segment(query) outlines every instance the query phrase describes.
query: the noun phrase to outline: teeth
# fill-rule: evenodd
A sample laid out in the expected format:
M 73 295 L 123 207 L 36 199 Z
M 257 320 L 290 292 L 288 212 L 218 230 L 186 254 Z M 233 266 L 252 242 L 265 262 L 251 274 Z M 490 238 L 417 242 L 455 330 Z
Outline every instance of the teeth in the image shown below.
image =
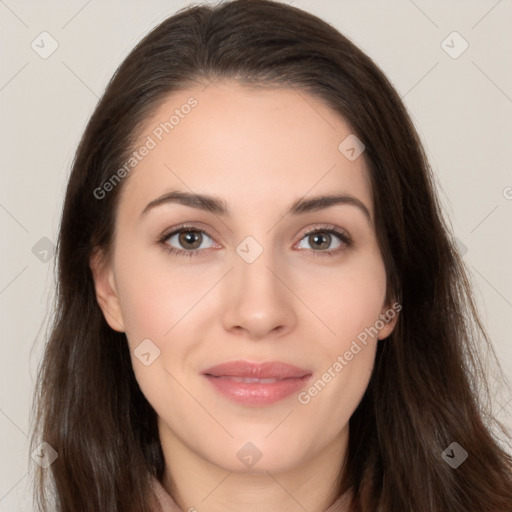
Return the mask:
M 236 382 L 253 383 L 258 383 L 267 384 L 277 382 L 277 379 L 273 378 L 260 379 L 256 378 L 248 378 L 236 377 L 224 376 L 220 378 L 222 378 L 235 381 Z

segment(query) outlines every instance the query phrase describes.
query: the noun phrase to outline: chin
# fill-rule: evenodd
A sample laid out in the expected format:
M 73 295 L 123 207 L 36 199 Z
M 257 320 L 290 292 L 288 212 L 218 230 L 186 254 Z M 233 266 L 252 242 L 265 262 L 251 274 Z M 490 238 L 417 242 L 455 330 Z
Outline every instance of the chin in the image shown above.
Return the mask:
M 306 445 L 297 439 L 293 440 L 288 436 L 276 436 L 275 439 L 269 439 L 275 434 L 270 434 L 270 438 L 265 438 L 270 430 L 266 430 L 265 434 L 258 436 L 248 436 L 236 437 L 225 444 L 218 443 L 219 450 L 207 457 L 212 463 L 226 470 L 239 473 L 258 474 L 264 474 L 268 472 L 274 474 L 283 473 L 291 471 L 312 455 L 303 450 Z

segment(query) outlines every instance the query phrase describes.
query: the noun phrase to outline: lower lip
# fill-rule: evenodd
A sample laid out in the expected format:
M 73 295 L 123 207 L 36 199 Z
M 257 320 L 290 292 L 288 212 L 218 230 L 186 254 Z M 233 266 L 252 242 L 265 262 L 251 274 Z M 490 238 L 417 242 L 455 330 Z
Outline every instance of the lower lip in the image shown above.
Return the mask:
M 239 382 L 226 378 L 204 375 L 219 392 L 228 398 L 240 404 L 257 406 L 264 405 L 269 405 L 278 402 L 299 391 L 304 387 L 306 382 L 311 376 L 310 374 L 300 378 L 288 378 L 271 383 L 265 383 L 255 382 L 253 383 Z

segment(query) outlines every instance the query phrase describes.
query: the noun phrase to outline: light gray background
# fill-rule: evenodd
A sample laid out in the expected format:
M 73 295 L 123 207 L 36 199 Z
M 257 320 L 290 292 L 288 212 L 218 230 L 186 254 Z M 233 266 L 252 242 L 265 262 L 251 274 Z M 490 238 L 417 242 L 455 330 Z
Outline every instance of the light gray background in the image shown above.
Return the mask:
M 86 123 L 113 72 L 137 41 L 160 21 L 187 5 L 188 1 L 30 1 L 0 0 L 0 53 L 1 165 L 0 218 L 2 241 L 0 268 L 0 304 L 2 332 L 0 367 L 0 511 L 32 511 L 28 446 L 29 412 L 36 369 L 42 350 L 45 332 L 42 328 L 53 288 L 52 259 L 45 262 L 45 237 L 55 243 L 64 192 L 72 158 Z M 448 1 L 406 0 L 387 1 L 295 0 L 289 2 L 327 20 L 361 47 L 386 73 L 403 98 L 423 140 L 440 187 L 441 198 L 470 269 L 483 318 L 507 376 L 512 377 L 512 273 L 509 266 L 512 259 L 512 172 L 510 160 L 512 125 L 512 69 L 511 0 Z M 470 44 L 467 50 L 455 59 L 448 55 L 440 44 L 455 30 Z M 32 43 L 48 49 L 50 39 L 41 42 L 41 32 L 46 31 L 58 42 L 58 49 L 45 60 L 31 48 Z M 495 412 L 512 428 L 512 403 L 496 395 Z M 447 39 L 454 53 L 462 48 L 460 39 Z

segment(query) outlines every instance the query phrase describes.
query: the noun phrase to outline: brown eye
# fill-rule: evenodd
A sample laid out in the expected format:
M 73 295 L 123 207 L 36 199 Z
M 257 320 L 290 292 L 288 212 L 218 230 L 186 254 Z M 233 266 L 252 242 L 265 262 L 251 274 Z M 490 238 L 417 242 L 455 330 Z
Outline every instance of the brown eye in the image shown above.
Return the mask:
M 198 249 L 203 249 L 211 247 L 213 245 L 213 241 L 207 233 L 201 230 L 189 228 L 180 228 L 166 236 L 163 241 L 169 248 L 175 251 L 188 252 L 196 251 Z M 208 246 L 208 239 L 210 242 L 210 246 Z
M 197 231 L 183 231 L 179 233 L 178 240 L 182 247 L 186 249 L 197 249 L 201 244 L 202 238 L 202 234 Z
M 318 228 L 305 234 L 301 240 L 299 245 L 299 249 L 309 249 L 315 252 L 328 254 L 336 252 L 350 245 L 351 241 L 347 234 L 331 228 Z
M 331 242 L 332 236 L 328 233 L 322 232 L 319 232 L 308 235 L 308 241 L 311 247 L 318 249 L 324 250 L 329 248 Z

